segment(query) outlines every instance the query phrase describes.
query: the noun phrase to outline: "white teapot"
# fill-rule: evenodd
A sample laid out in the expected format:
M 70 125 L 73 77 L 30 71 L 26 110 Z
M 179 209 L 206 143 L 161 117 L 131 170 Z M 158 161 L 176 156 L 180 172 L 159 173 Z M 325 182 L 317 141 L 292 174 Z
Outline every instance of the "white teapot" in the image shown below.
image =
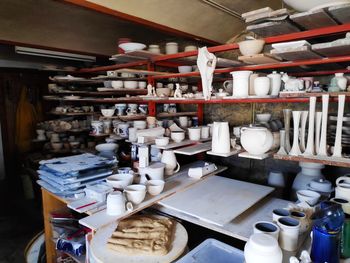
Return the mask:
M 180 170 L 180 166 L 178 162 L 177 161 L 175 154 L 173 150 L 164 150 L 161 156 L 161 162 L 165 164 L 165 169 L 164 174 L 167 176 L 172 175 Z
M 273 136 L 271 132 L 267 128 L 263 127 L 243 127 L 241 130 L 241 143 L 243 147 L 249 154 L 256 155 L 261 155 L 265 153 L 270 150 L 273 144 Z

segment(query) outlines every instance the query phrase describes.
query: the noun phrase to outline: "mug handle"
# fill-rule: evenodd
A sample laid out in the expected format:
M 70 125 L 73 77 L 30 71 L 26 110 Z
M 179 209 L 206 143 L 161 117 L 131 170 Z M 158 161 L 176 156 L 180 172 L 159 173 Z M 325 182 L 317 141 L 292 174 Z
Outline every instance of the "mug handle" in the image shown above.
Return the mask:
M 337 177 L 336 184 L 337 185 L 343 181 L 344 179 L 345 183 L 348 183 L 349 185 L 350 182 L 346 182 L 349 181 L 350 181 L 350 177 L 348 176 L 342 176 L 338 178 Z
M 180 168 L 180 165 L 177 161 L 177 166 L 175 170 L 174 169 L 174 173 L 175 173 L 179 172 Z
M 230 80 L 226 80 L 223 84 L 223 86 L 225 90 L 226 91 L 227 91 L 227 87 L 230 83 Z
M 126 113 L 129 113 L 131 110 L 131 108 L 127 108 L 126 111 Z

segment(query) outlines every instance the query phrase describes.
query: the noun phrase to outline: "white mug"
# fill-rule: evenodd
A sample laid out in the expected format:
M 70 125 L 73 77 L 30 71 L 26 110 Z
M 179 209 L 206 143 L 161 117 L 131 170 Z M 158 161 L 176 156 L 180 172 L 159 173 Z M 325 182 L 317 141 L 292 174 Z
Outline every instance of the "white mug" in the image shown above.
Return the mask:
M 180 116 L 179 119 L 179 123 L 182 128 L 186 128 L 188 125 L 188 117 L 186 116 Z
M 201 138 L 204 139 L 205 139 L 209 138 L 210 130 L 209 126 L 202 126 L 201 129 Z
M 199 141 L 201 136 L 201 128 L 197 127 L 191 127 L 193 128 L 188 128 L 189 138 L 191 140 L 195 141 Z
M 266 221 L 259 221 L 254 224 L 254 233 L 262 233 L 267 234 L 273 236 L 278 241 L 280 229 L 279 228 L 276 224 Z
M 300 229 L 300 222 L 296 219 L 289 217 L 282 217 L 277 220 L 277 224 L 280 228 L 279 243 L 281 248 L 287 251 L 295 251 L 298 247 L 298 240 Z
M 290 216 L 290 211 L 286 209 L 280 208 L 282 209 L 274 209 L 272 212 L 272 218 L 273 222 L 277 222 L 278 219 L 282 217 L 289 216 Z
M 146 177 L 144 176 L 147 174 L 151 180 L 164 180 L 164 174 L 165 164 L 160 162 L 156 162 L 146 167 L 140 168 L 139 167 L 139 172 L 141 176 L 140 183 L 143 184 L 147 181 Z
M 122 214 L 126 212 L 125 203 L 126 201 L 124 195 L 119 191 L 114 191 L 107 196 L 107 214 L 113 216 Z
M 141 184 L 136 184 L 127 186 L 124 191 L 126 194 L 127 200 L 131 202 L 136 205 L 141 203 L 144 199 L 146 195 L 146 186 Z
M 119 123 L 118 126 L 118 133 L 121 137 L 126 138 L 128 138 L 128 132 L 129 124 L 127 123 Z

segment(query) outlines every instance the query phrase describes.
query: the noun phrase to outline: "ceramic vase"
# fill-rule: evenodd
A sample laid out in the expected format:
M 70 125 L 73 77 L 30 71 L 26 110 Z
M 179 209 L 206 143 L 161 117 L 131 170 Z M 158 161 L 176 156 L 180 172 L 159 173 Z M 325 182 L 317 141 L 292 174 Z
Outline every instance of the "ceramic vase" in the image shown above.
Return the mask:
M 243 147 L 249 154 L 258 156 L 264 154 L 270 150 L 272 145 L 273 145 L 273 136 L 271 132 L 271 131 L 264 127 L 243 127 L 241 130 L 241 144 Z
M 221 153 L 225 154 L 230 152 L 230 135 L 228 122 L 214 122 L 213 126 L 212 145 L 212 152 L 217 153 Z
M 288 154 L 291 149 L 290 138 L 290 120 L 292 112 L 292 110 L 290 109 L 284 109 L 283 112 L 284 119 L 285 135 L 285 149 Z
M 320 142 L 319 146 L 319 150 L 318 155 L 321 156 L 328 156 L 327 151 L 327 126 L 328 114 L 329 94 L 324 94 L 326 95 L 322 95 L 322 117 Z
M 301 171 L 298 173 L 293 182 L 292 188 L 294 192 L 299 190 L 303 190 L 308 188 L 308 186 L 312 180 L 315 180 L 324 179 L 324 175 L 323 177 L 321 170 L 325 167 L 324 166 L 323 164 L 313 163 L 300 162 L 299 165 L 301 167 Z
M 301 125 L 300 142 L 300 149 L 303 153 L 305 150 L 305 134 L 306 126 L 308 115 L 308 111 L 302 111 L 301 118 Z
M 318 156 L 319 151 L 320 135 L 321 126 L 322 116 L 322 112 L 316 112 L 316 122 L 315 139 L 315 151 Z
M 273 96 L 278 96 L 280 91 L 281 85 L 281 75 L 279 74 L 275 71 L 274 71 L 270 74 L 266 76 L 270 78 L 270 94 Z
M 299 139 L 298 141 L 299 133 L 299 126 L 300 118 L 302 111 L 294 111 L 292 112 L 293 116 L 293 131 L 294 129 L 293 136 L 293 144 L 291 149 L 289 153 L 289 155 L 296 156 L 300 155 L 301 153 L 299 146 Z
M 309 119 L 308 134 L 307 145 L 305 151 L 303 155 L 307 156 L 314 155 L 314 130 L 315 116 L 316 98 L 317 97 L 310 97 L 309 115 Z
M 267 77 L 256 77 L 254 81 L 254 91 L 257 96 L 266 96 L 269 94 L 270 88 L 270 79 Z
M 342 157 L 342 153 L 341 155 L 342 149 L 341 143 L 342 137 L 343 117 L 344 113 L 345 97 L 345 95 L 339 95 L 338 98 L 338 107 L 337 124 L 335 141 L 334 146 L 333 155 L 331 156 L 336 157 Z
M 243 97 L 248 97 L 249 85 L 249 76 L 254 72 L 250 71 L 233 71 L 235 72 L 230 72 L 233 78 L 233 97 L 240 97 L 245 98 Z
M 287 153 L 285 149 L 285 141 L 286 143 L 285 136 L 286 134 L 285 130 L 281 129 L 283 130 L 280 130 L 280 147 L 277 153 L 277 154 L 286 155 L 287 155 Z

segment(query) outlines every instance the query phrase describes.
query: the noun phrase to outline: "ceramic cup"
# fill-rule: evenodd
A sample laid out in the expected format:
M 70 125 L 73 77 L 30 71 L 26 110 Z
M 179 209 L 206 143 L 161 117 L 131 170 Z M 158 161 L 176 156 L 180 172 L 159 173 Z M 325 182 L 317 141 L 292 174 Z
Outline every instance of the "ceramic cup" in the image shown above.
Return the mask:
M 165 164 L 160 162 L 156 162 L 146 167 L 140 168 L 139 167 L 139 172 L 141 176 L 145 175 L 147 174 L 151 180 L 164 180 L 164 174 Z
M 125 189 L 127 186 L 132 184 L 134 177 L 134 175 L 130 173 L 126 174 L 114 174 L 106 178 L 107 183 L 111 185 L 114 189 Z
M 270 79 L 267 77 L 256 77 L 254 81 L 254 90 L 256 95 L 259 96 L 264 96 L 268 95 L 270 88 Z
M 205 139 L 209 138 L 210 130 L 209 126 L 202 126 L 201 129 L 201 138 L 204 139 Z
M 111 81 L 111 85 L 114 89 L 118 89 L 123 88 L 124 84 L 123 86 L 123 81 L 119 80 L 114 80 L 116 81 Z
M 164 146 L 163 147 L 169 144 L 169 137 L 158 137 L 155 139 L 155 144 L 158 146 L 162 146 L 160 147 Z
M 267 234 L 273 236 L 278 241 L 280 229 L 279 228 L 276 224 L 266 221 L 259 221 L 254 224 L 254 233 L 262 233 Z
M 309 225 L 309 221 L 308 221 L 305 213 L 300 211 L 291 211 L 290 216 L 291 217 L 298 220 L 300 223 L 300 233 L 304 233 L 308 230 L 310 226 Z
M 133 127 L 139 130 L 141 130 L 146 129 L 147 125 L 146 121 L 142 120 L 136 120 L 134 121 L 133 122 Z
M 166 54 L 174 54 L 178 53 L 178 43 L 174 42 L 167 42 L 165 48 Z
M 120 116 L 124 115 L 124 112 L 127 106 L 126 104 L 115 104 L 115 108 L 117 109 L 117 115 Z
M 341 198 L 332 198 L 330 201 L 334 202 L 341 205 L 344 212 L 345 213 L 348 215 L 350 215 L 350 202 L 348 200 Z
M 170 104 L 163 104 L 163 112 L 167 112 L 166 113 L 170 110 L 169 109 Z
M 133 127 L 130 127 L 128 130 L 128 140 L 131 142 L 136 142 L 137 140 L 137 129 Z
M 281 248 L 287 251 L 295 251 L 298 247 L 298 240 L 300 229 L 300 222 L 296 219 L 289 217 L 282 217 L 277 220 L 277 224 L 280 228 L 279 243 Z
M 126 109 L 127 115 L 135 115 L 137 112 L 138 104 L 128 104 L 128 108 Z
M 180 116 L 179 119 L 179 125 L 183 128 L 187 128 L 188 122 L 188 117 L 186 116 Z
M 146 195 L 146 186 L 141 184 L 134 184 L 126 187 L 125 191 L 128 202 L 129 201 L 136 205 L 141 203 L 144 199 Z
M 148 112 L 148 105 L 146 104 L 140 104 L 138 108 L 141 114 L 147 114 Z
M 163 191 L 165 182 L 162 180 L 150 180 L 148 181 L 147 182 L 147 190 L 150 195 L 157 195 L 161 193 Z
M 92 121 L 91 124 L 91 129 L 92 127 L 91 134 L 94 135 L 99 135 L 103 133 L 103 122 L 99 121 Z M 52 134 L 51 137 L 51 141 L 53 140 L 54 136 L 54 134 Z
M 128 138 L 128 132 L 129 124 L 127 123 L 119 123 L 118 126 L 118 132 L 119 136 L 123 137 L 124 138 Z
M 173 131 L 175 132 L 171 132 L 171 139 L 177 143 L 178 143 L 184 140 L 185 138 L 185 133 L 182 131 Z
M 282 217 L 288 216 L 290 215 L 290 211 L 286 209 L 274 209 L 272 212 L 272 216 L 273 222 L 277 222 L 278 219 Z
M 122 214 L 126 211 L 125 204 L 126 201 L 124 195 L 119 191 L 114 191 L 107 196 L 107 214 L 113 216 Z
M 200 140 L 201 134 L 201 128 L 197 127 L 191 127 L 193 128 L 188 128 L 189 138 L 191 140 L 196 141 Z
M 138 88 L 141 89 L 145 89 L 147 85 L 147 82 L 143 81 L 138 81 Z

